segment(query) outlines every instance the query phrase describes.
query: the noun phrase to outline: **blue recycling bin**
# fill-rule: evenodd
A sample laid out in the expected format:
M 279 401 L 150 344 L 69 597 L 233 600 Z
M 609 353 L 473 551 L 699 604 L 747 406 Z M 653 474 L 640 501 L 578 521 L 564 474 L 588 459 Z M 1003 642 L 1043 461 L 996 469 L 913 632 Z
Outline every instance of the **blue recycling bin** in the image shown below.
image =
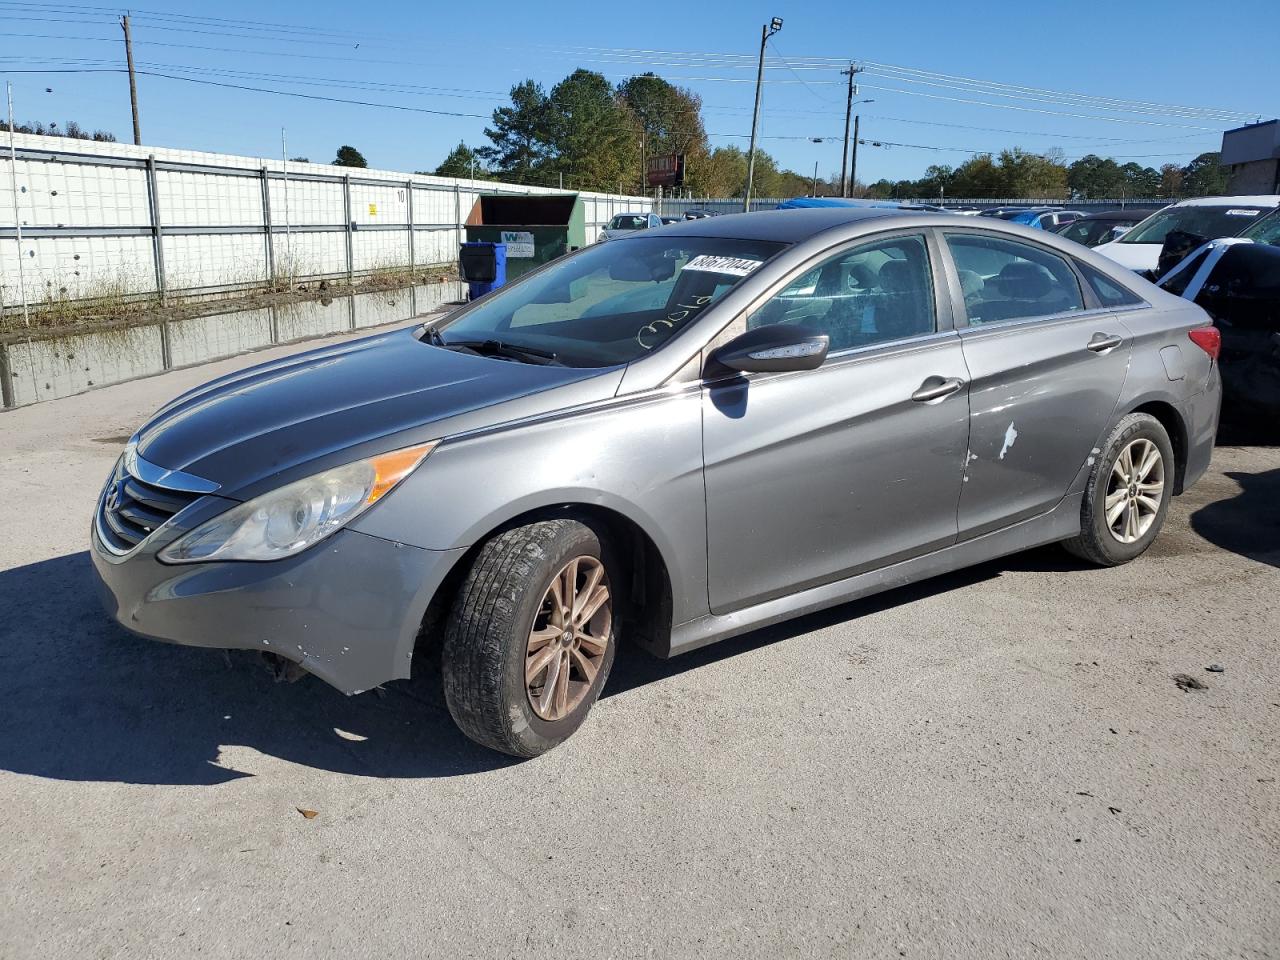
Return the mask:
M 474 300 L 505 284 L 507 269 L 507 252 L 505 243 L 478 241 L 463 243 L 460 248 L 460 265 L 463 278 L 468 284 L 469 299 Z

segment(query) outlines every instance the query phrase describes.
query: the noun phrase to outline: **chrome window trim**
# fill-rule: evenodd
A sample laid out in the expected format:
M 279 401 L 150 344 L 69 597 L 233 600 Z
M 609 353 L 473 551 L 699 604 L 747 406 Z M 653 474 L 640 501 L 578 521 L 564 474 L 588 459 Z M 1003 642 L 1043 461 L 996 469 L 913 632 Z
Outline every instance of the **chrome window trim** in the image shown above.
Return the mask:
M 182 471 L 164 468 L 147 461 L 137 453 L 137 441 L 132 439 L 126 447 L 123 457 L 124 463 L 124 470 L 137 479 L 152 486 L 183 492 L 199 494 L 210 494 L 220 490 L 220 484 Z
M 1113 308 L 1101 307 L 1026 318 L 1021 318 L 967 326 L 957 331 L 963 336 L 970 338 L 985 332 L 997 332 L 1013 330 L 1031 326 L 1063 323 L 1110 316 L 1119 313 L 1151 308 L 1151 304 L 1144 303 Z

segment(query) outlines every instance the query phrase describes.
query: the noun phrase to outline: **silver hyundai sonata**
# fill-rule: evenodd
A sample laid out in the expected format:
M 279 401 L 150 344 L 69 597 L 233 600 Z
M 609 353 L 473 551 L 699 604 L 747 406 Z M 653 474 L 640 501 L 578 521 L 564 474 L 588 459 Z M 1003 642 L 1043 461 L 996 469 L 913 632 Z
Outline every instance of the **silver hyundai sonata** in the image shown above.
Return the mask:
M 1139 557 L 1158 535 L 1171 499 L 1202 475 L 1210 460 L 1219 409 L 1218 334 L 1203 311 L 1072 242 L 1002 222 L 880 209 L 811 209 L 726 216 L 643 232 L 566 256 L 436 322 L 288 357 L 224 377 L 173 400 L 134 435 L 101 492 L 92 533 L 94 566 L 108 610 L 129 631 L 179 644 L 263 651 L 286 673 L 310 672 L 350 694 L 409 675 L 416 649 L 438 649 L 448 707 L 463 731 L 481 744 L 519 756 L 538 755 L 572 734 L 599 695 L 624 638 L 662 657 L 902 584 L 1052 541 L 1104 567 Z

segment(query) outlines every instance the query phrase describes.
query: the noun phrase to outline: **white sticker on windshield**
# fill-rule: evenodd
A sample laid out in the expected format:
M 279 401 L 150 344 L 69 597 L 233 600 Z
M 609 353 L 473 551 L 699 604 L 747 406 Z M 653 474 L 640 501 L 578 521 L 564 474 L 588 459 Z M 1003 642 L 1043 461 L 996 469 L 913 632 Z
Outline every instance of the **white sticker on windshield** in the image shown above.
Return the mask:
M 689 261 L 684 267 L 684 271 L 700 271 L 717 273 L 735 276 L 746 276 L 760 266 L 763 261 L 740 257 L 705 255 L 700 255 Z
M 1229 216 L 1256 216 L 1262 211 L 1253 209 L 1232 208 L 1227 210 L 1226 213 Z

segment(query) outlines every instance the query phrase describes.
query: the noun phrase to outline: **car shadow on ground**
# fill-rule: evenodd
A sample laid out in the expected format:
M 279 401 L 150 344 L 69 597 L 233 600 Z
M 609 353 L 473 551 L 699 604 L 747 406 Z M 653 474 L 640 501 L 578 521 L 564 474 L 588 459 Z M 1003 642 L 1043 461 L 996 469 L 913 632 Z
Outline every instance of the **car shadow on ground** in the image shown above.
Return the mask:
M 162 784 L 213 785 L 252 775 L 219 762 L 223 747 L 243 745 L 268 755 L 323 770 L 374 777 L 425 778 L 480 773 L 518 762 L 471 744 L 455 727 L 447 711 L 437 675 L 429 672 L 358 697 L 347 697 L 313 677 L 294 684 L 277 684 L 255 654 L 186 648 L 133 637 L 107 619 L 93 594 L 88 554 L 78 553 L 0 572 L 0 708 L 0 770 L 64 780 Z M 754 632 L 671 660 L 658 660 L 629 645 L 622 648 L 605 692 L 607 698 L 817 629 L 989 579 L 1008 569 L 1071 569 L 1079 565 L 1057 550 L 1037 550 L 936 578 Z
M 1207 541 L 1221 548 L 1272 566 L 1280 566 L 1280 468 L 1256 473 L 1229 471 L 1224 475 L 1239 484 L 1242 490 L 1234 498 L 1214 500 L 1193 513 L 1189 521 L 1192 530 Z

